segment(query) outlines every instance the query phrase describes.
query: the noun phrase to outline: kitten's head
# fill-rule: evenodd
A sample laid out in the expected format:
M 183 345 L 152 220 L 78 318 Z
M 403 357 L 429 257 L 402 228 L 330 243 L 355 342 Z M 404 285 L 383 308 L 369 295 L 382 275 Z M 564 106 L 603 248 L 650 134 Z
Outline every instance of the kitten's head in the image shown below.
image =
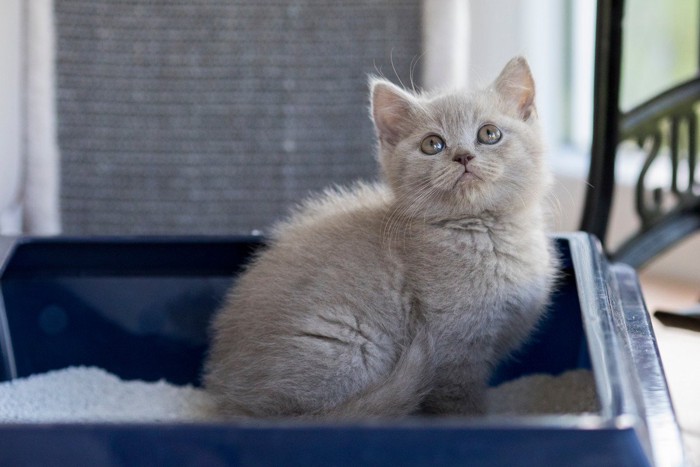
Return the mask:
M 433 219 L 457 218 L 489 212 L 498 213 L 527 209 L 540 201 L 549 182 L 534 102 L 535 92 L 534 82 L 525 58 L 517 57 L 509 62 L 495 81 L 485 89 L 469 92 L 460 91 L 431 95 L 420 95 L 405 91 L 382 79 L 372 80 L 372 115 L 379 141 L 379 159 L 386 180 L 407 214 Z

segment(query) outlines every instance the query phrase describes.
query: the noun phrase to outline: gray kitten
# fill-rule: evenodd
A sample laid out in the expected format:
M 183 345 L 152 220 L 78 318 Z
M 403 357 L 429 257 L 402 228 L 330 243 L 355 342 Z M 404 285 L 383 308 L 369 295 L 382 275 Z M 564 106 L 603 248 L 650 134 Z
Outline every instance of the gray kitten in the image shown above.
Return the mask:
M 549 183 L 534 103 L 534 81 L 524 58 L 511 59 L 495 82 L 481 91 L 421 95 L 407 92 L 382 79 L 371 81 L 371 111 L 379 142 L 379 159 L 386 184 L 375 185 L 359 184 L 348 190 L 337 189 L 306 202 L 287 221 L 277 226 L 268 246 L 239 279 L 213 323 L 213 340 L 205 371 L 205 386 L 214 396 L 222 414 L 233 416 L 336 416 L 340 417 L 395 416 L 417 413 L 474 414 L 483 413 L 487 381 L 495 366 L 523 343 L 543 315 L 558 266 L 544 228 L 542 205 Z

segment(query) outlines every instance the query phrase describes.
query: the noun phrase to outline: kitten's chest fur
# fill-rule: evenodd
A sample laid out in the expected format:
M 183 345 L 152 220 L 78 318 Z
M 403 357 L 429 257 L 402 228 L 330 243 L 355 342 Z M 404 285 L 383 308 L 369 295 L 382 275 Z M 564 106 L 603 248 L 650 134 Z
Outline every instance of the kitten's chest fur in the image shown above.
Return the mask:
M 450 221 L 424 227 L 405 253 L 410 273 L 408 281 L 417 298 L 418 313 L 433 331 L 440 347 L 451 348 L 460 342 L 476 342 L 486 359 L 511 350 L 534 325 L 539 318 L 551 287 L 552 260 L 546 237 L 540 230 L 520 226 L 504 225 L 485 219 L 471 219 L 457 222 Z

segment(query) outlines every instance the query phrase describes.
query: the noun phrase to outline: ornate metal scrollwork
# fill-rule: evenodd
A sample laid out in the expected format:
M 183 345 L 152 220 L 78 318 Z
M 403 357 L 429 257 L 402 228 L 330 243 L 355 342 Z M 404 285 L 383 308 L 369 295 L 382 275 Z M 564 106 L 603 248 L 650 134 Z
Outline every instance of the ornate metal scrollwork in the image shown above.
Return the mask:
M 656 218 L 662 215 L 663 195 L 663 191 L 659 188 L 654 189 L 651 201 L 647 195 L 646 180 L 649 170 L 657 158 L 662 144 L 662 134 L 658 129 L 646 138 L 642 137 L 638 137 L 638 145 L 643 148 L 650 139 L 651 147 L 642 167 L 636 186 L 636 210 L 642 221 L 642 225 L 648 225 Z
M 664 217 L 679 211 L 696 210 L 700 207 L 700 187 L 697 180 L 696 171 L 699 156 L 697 143 L 698 133 L 698 117 L 695 103 L 700 100 L 700 78 L 696 78 L 664 93 L 624 115 L 621 128 L 621 140 L 633 140 L 647 152 L 636 186 L 636 209 L 641 221 L 641 232 L 648 230 Z M 670 175 L 668 186 L 650 186 L 651 167 L 663 157 L 669 158 Z

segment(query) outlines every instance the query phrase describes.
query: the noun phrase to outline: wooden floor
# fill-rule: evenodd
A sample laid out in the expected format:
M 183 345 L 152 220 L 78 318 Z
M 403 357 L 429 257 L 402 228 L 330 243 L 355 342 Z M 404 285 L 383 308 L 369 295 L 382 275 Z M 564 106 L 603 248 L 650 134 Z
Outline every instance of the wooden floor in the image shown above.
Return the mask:
M 664 326 L 657 318 L 652 318 L 653 325 L 676 414 L 683 432 L 690 464 L 700 467 L 700 332 Z M 657 277 L 650 274 L 640 273 L 640 279 L 647 307 L 652 315 L 655 310 L 681 310 L 697 304 L 700 297 L 700 287 L 696 284 L 686 284 Z

